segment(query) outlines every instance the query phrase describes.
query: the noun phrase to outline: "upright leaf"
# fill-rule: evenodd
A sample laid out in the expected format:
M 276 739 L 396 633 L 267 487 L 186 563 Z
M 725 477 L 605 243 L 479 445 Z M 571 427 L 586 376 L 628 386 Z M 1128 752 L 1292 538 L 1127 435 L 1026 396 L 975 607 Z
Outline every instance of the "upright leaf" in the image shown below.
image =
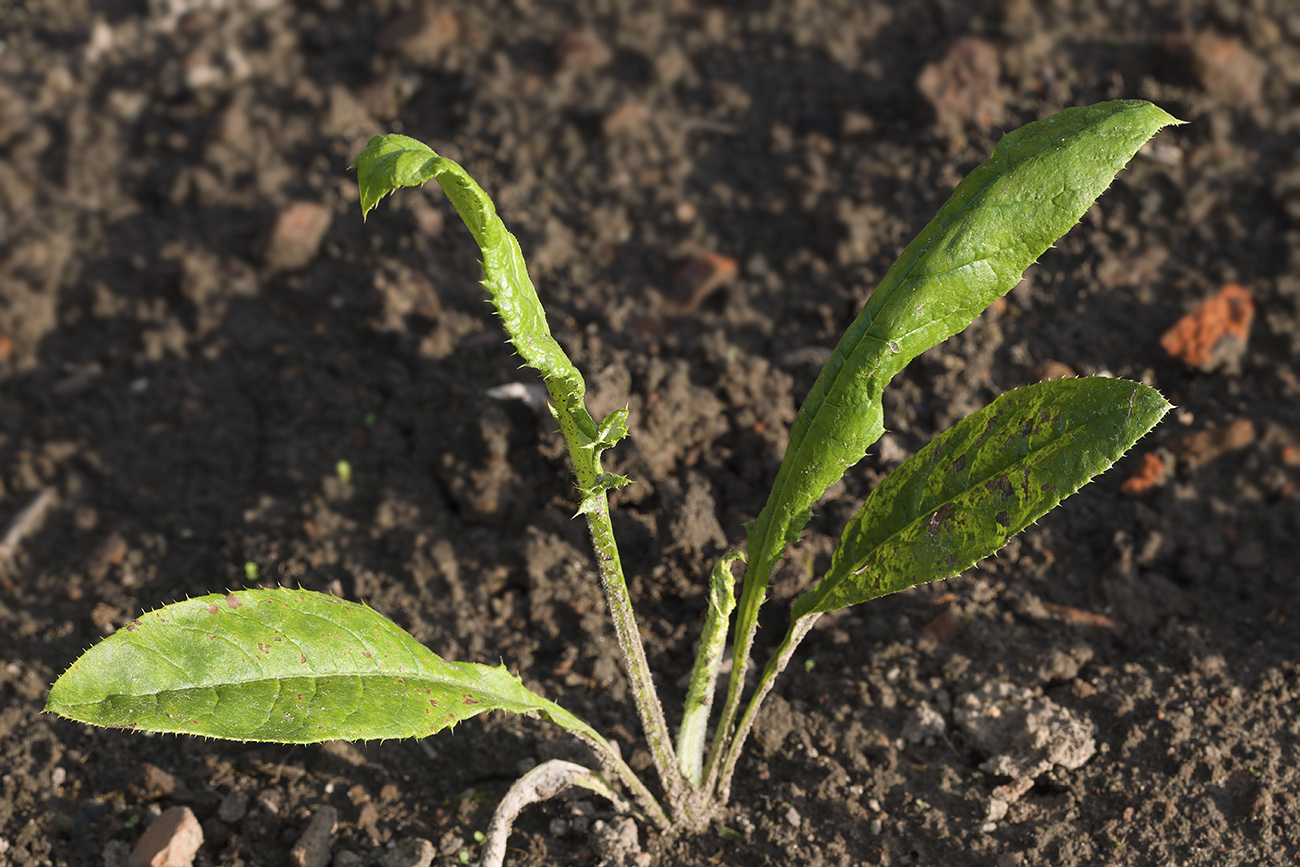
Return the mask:
M 1017 284 L 1026 268 L 1077 222 L 1144 142 L 1164 126 L 1178 122 L 1164 111 L 1145 101 L 1121 100 L 1065 110 L 1004 135 L 989 159 L 963 180 L 940 211 L 888 271 L 823 368 L 792 426 L 790 441 L 767 504 L 749 530 L 747 586 L 752 579 L 765 586 L 770 567 L 789 541 L 797 538 L 815 502 L 883 433 L 881 393 L 891 378 L 919 354 L 967 326 L 982 310 Z
M 89 724 L 233 739 L 292 743 L 427 736 L 490 709 L 568 717 L 566 712 L 528 690 L 504 668 L 442 660 L 390 621 L 369 607 L 311 591 L 276 589 L 214 594 L 173 604 L 143 615 L 87 651 L 52 686 L 46 710 Z
M 1086 378 L 1040 383 L 1008 392 L 943 433 L 879 483 L 845 530 L 825 578 L 795 602 L 791 619 L 842 608 L 929 581 L 951 577 L 1001 548 L 1008 538 L 1028 526 L 1113 463 L 1158 422 L 1171 406 L 1154 388 L 1124 380 Z

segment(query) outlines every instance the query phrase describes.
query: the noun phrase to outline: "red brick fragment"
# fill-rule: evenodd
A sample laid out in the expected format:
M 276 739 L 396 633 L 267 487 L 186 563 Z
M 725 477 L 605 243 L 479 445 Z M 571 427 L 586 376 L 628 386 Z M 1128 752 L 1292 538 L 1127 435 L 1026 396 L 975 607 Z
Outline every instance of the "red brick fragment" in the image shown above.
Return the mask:
M 1147 453 L 1142 456 L 1137 470 L 1121 485 L 1121 493 L 1130 496 L 1139 496 L 1164 482 L 1168 475 L 1169 471 L 1162 457 L 1155 453 Z
M 1247 343 L 1254 311 L 1251 293 L 1236 283 L 1226 285 L 1198 307 L 1184 316 L 1161 337 L 1161 346 L 1172 356 L 1208 372 L 1222 366 L 1232 372 L 1238 368 Z

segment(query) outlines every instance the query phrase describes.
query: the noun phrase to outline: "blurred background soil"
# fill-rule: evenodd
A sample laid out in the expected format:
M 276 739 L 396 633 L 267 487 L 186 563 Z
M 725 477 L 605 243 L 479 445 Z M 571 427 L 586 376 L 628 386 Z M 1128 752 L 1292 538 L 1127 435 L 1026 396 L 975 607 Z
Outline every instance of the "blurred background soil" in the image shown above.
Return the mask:
M 933 0 L 929 2 L 426 2 L 398 0 L 6 0 L 0 23 L 0 857 L 0 864 L 119 865 L 160 810 L 189 806 L 206 834 L 195 864 L 279 865 L 325 804 L 339 811 L 327 857 L 336 865 L 372 864 L 404 838 L 429 840 L 437 864 L 459 864 L 511 778 L 535 761 L 582 751 L 538 721 L 491 715 L 425 741 L 281 748 L 96 730 L 40 714 L 48 685 L 85 647 L 159 604 L 225 588 L 298 585 L 367 601 L 446 657 L 509 665 L 529 685 L 580 713 L 647 767 L 555 428 L 485 302 L 471 241 L 435 188 L 398 193 L 362 224 L 350 159 L 379 131 L 411 134 L 466 165 L 519 236 L 557 337 L 588 376 L 593 413 L 628 405 L 634 434 L 608 460 L 637 483 L 615 496 L 615 520 L 651 660 L 674 720 L 699 630 L 708 570 L 762 505 L 796 407 L 831 348 L 897 254 L 1005 131 L 1065 107 L 1121 97 L 1149 98 L 1189 124 L 1159 133 L 1072 232 L 967 331 L 914 361 L 887 394 L 886 435 L 829 495 L 779 573 L 760 645 L 777 639 L 789 599 L 821 573 L 840 530 L 874 484 L 939 431 L 1008 389 L 1049 376 L 1106 373 L 1156 385 L 1179 407 L 1126 460 L 966 575 L 823 619 L 782 682 L 738 775 L 725 836 L 610 842 L 617 821 L 603 800 L 556 801 L 524 813 L 510 864 L 1256 865 L 1300 858 L 1300 629 L 1300 369 L 1300 7 L 1289 0 Z

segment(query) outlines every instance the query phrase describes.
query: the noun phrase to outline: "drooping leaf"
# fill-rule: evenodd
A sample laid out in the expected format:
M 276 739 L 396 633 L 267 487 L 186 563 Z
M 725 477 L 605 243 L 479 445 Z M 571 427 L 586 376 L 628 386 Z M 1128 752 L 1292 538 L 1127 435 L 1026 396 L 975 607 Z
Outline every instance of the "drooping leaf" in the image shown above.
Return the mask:
M 941 434 L 877 485 L 848 526 L 822 580 L 794 603 L 792 618 L 839 609 L 922 583 L 953 576 L 1001 548 L 1012 537 L 1110 466 L 1158 422 L 1171 406 L 1155 389 L 1127 380 L 1084 378 L 1041 383 L 1010 391 Z
M 389 620 L 367 606 L 312 591 L 275 589 L 215 594 L 171 604 L 141 616 L 87 651 L 54 683 L 45 709 L 65 717 L 96 725 L 280 743 L 422 737 L 489 710 L 568 715 L 530 690 L 504 668 L 442 660 Z
M 1179 122 L 1150 102 L 1121 100 L 1068 109 L 1004 135 L 988 161 L 972 171 L 886 274 L 825 365 L 792 425 L 790 441 L 767 504 L 749 529 L 747 582 L 765 586 L 771 566 L 806 523 L 813 505 L 883 433 L 882 393 L 889 380 L 917 355 L 966 327 L 989 305 L 1019 283 L 1024 270 L 1080 219 L 1144 142 L 1164 126 Z
M 473 236 L 481 251 L 485 285 L 516 350 L 527 364 L 541 373 L 574 463 L 585 511 L 596 507 L 587 500 L 626 480 L 604 474 L 599 465 L 600 454 L 628 432 L 613 415 L 598 425 L 584 406 L 585 382 L 550 331 L 542 305 L 531 282 L 517 239 L 506 228 L 489 197 L 457 162 L 439 155 L 420 141 L 398 134 L 374 136 L 355 160 L 363 217 L 394 189 L 437 181 Z

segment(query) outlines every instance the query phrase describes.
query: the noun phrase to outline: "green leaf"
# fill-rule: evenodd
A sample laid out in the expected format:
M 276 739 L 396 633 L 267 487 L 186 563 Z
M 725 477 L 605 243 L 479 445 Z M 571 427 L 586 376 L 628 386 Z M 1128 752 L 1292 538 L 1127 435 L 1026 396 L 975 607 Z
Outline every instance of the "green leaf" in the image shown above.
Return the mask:
M 295 743 L 427 736 L 491 709 L 569 717 L 566 712 L 527 689 L 503 667 L 444 661 L 372 608 L 305 590 L 272 589 L 209 595 L 169 605 L 141 616 L 87 651 L 53 685 L 45 710 L 95 725 L 246 740 Z
M 480 247 L 486 287 L 515 348 L 528 365 L 541 372 L 553 405 L 552 409 L 569 446 L 582 498 L 601 494 L 608 486 L 599 465 L 600 453 L 626 434 L 626 410 L 598 426 L 584 406 L 585 381 L 550 332 L 543 308 L 530 279 L 517 239 L 506 229 L 490 198 L 457 162 L 439 155 L 426 145 L 406 136 L 390 134 L 373 137 L 352 164 L 357 171 L 363 217 L 386 195 L 401 187 L 418 186 L 432 179 L 440 185 Z
M 1156 390 L 1131 381 L 1086 377 L 1040 383 L 1009 392 L 941 434 L 877 486 L 845 530 L 825 578 L 795 602 L 792 618 L 839 609 L 922 583 L 953 576 L 1001 548 L 1011 536 L 1028 526 L 1117 460 L 1172 407 Z
M 883 433 L 882 393 L 889 380 L 917 355 L 966 327 L 990 304 L 1018 283 L 1025 269 L 1080 219 L 1142 144 L 1164 126 L 1179 122 L 1150 102 L 1126 100 L 1068 109 L 1004 135 L 988 161 L 972 171 L 886 274 L 825 365 L 792 426 L 790 441 L 767 504 L 749 531 L 750 573 L 764 584 L 771 565 L 807 521 L 811 507 Z

